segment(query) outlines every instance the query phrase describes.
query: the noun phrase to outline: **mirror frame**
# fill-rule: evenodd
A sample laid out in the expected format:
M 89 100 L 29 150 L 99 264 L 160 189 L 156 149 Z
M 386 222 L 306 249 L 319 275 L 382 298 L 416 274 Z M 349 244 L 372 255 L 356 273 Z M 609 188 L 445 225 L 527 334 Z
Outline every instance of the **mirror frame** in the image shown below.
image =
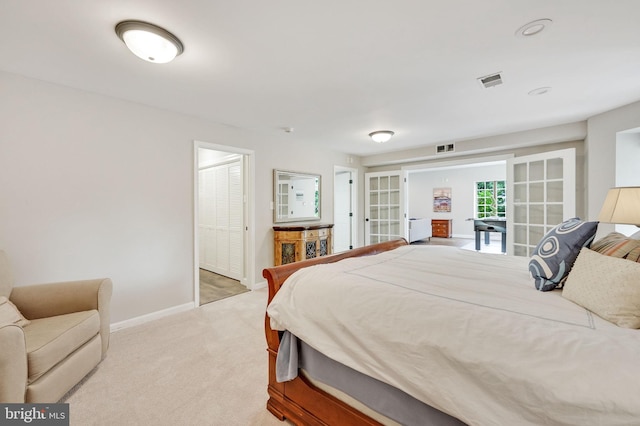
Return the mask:
M 305 173 L 299 172 L 288 171 L 277 169 L 273 169 L 273 219 L 274 223 L 296 222 L 307 221 L 321 221 L 321 196 L 322 190 L 321 186 L 322 180 L 320 174 Z M 284 218 L 279 217 L 278 212 L 281 208 L 278 195 L 278 176 L 293 176 L 305 178 L 316 179 L 318 180 L 318 197 L 317 208 L 318 212 L 316 216 L 311 216 L 288 218 L 290 217 Z

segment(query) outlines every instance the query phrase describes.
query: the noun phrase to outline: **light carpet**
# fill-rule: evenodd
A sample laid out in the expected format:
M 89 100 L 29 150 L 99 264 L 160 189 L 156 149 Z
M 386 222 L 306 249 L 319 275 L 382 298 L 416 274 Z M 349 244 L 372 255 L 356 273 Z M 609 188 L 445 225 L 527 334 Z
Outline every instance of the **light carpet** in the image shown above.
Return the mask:
M 65 396 L 62 402 L 70 403 L 70 425 L 225 425 L 289 425 L 278 420 L 266 410 L 268 374 L 264 319 L 267 297 L 266 288 L 211 303 L 189 311 L 176 314 L 141 325 L 112 333 L 107 357 L 82 383 Z

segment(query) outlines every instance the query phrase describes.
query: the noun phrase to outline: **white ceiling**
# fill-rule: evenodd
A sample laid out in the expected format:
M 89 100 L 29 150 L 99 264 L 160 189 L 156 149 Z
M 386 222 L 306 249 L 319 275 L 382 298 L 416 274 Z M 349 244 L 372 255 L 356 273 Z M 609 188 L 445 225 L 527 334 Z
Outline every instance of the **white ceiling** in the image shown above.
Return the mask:
M 338 1 L 262 0 L 1 0 L 0 7 L 0 70 L 10 72 L 195 116 L 265 135 L 265 141 L 289 138 L 297 142 L 318 144 L 353 154 L 365 155 L 581 121 L 600 112 L 640 100 L 640 0 L 447 0 L 342 0 Z M 164 27 L 182 40 L 186 51 L 170 64 L 153 64 L 142 61 L 129 52 L 113 30 L 116 23 L 129 19 L 145 20 Z M 554 20 L 549 28 L 533 38 L 515 37 L 520 26 L 542 17 Z M 504 85 L 484 90 L 475 78 L 501 71 Z M 379 129 L 393 129 L 397 134 L 387 144 L 374 144 L 366 134 Z M 553 87 L 546 95 L 530 96 L 526 93 L 541 86 Z M 284 127 L 294 127 L 293 133 L 283 132 Z

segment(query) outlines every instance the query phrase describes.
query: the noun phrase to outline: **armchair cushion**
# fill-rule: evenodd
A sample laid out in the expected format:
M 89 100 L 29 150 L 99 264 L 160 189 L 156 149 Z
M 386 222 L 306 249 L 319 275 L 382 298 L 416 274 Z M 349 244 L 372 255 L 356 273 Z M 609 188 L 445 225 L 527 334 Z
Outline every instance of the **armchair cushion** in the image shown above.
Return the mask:
M 4 296 L 0 296 L 0 325 L 10 324 L 14 324 L 22 327 L 29 324 L 31 322 L 25 318 L 11 301 L 10 301 Z
M 77 312 L 95 310 L 99 311 L 101 327 L 102 353 L 103 358 L 109 346 L 110 320 L 110 301 L 112 293 L 112 283 L 109 278 L 53 283 L 16 287 L 13 288 L 10 299 L 23 314 L 31 320 L 45 318 Z
M 25 398 L 26 384 L 28 375 L 27 368 L 27 360 L 24 333 L 23 328 L 14 324 L 9 324 L 5 325 L 0 325 L 0 364 L 0 402 L 5 403 L 25 403 Z
M 30 325 L 24 327 L 28 362 L 28 383 L 32 383 L 57 364 L 66 358 L 73 352 L 99 334 L 100 328 L 100 318 L 97 310 L 91 310 L 32 320 Z

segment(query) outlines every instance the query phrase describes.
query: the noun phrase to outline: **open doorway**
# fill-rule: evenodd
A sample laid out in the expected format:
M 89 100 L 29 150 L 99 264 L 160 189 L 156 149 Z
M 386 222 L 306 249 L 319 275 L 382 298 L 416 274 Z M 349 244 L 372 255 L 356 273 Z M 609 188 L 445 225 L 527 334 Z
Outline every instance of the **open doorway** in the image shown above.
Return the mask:
M 409 229 L 408 242 L 420 244 L 469 246 L 475 250 L 475 220 L 480 218 L 478 206 L 479 202 L 477 194 L 478 182 L 493 181 L 506 181 L 508 154 L 490 157 L 444 161 L 405 167 L 407 183 L 406 190 L 407 220 L 411 223 L 405 229 Z M 502 233 L 485 233 L 481 236 L 486 237 L 479 251 L 492 251 L 496 244 L 500 253 Z M 442 208 L 436 195 L 445 190 L 448 194 L 447 208 Z
M 254 268 L 252 252 L 253 245 L 252 228 L 249 224 L 253 223 L 251 187 L 253 187 L 252 152 L 230 147 L 195 141 L 194 152 L 194 230 L 195 235 L 194 290 L 194 298 L 196 305 L 200 305 L 242 293 L 250 290 L 253 282 L 252 272 Z

